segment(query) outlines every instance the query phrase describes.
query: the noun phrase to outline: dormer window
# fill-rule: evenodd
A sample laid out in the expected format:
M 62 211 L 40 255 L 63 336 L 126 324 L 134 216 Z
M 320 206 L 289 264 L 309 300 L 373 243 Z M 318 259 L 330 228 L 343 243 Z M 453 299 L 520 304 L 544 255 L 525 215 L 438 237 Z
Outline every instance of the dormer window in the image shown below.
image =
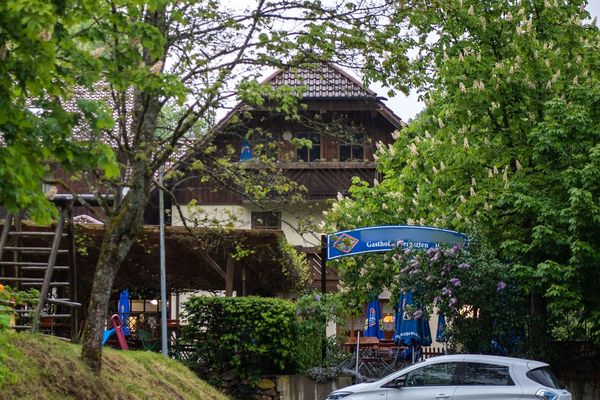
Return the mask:
M 316 161 L 321 159 L 321 135 L 314 133 L 302 133 L 300 134 L 296 134 L 296 138 L 310 141 L 310 146 L 303 145 L 298 147 L 296 151 L 296 155 L 298 160 L 308 162 Z
M 362 133 L 354 133 L 351 137 L 347 138 L 342 138 L 340 141 L 339 151 L 340 161 L 344 162 L 355 161 L 359 161 L 364 160 L 364 150 L 363 137 Z

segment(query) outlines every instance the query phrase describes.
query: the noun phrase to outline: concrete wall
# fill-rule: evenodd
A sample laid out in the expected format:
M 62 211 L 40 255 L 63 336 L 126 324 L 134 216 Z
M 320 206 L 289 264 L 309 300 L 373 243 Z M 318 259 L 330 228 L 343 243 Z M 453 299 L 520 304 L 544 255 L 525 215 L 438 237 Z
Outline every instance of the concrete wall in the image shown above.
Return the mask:
M 277 377 L 276 381 L 277 387 L 277 391 L 280 396 L 280 400 L 324 400 L 328 394 L 335 390 L 351 385 L 351 377 L 339 377 L 334 381 L 323 383 L 318 383 L 305 375 L 283 375 Z

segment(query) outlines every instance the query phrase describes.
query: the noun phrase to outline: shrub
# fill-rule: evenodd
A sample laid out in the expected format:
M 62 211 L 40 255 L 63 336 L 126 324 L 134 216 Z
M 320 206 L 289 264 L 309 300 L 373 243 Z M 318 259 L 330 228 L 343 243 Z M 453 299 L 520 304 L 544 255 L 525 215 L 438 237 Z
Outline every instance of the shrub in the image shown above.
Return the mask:
M 296 351 L 299 331 L 296 315 L 296 306 L 292 302 L 280 299 L 249 296 L 233 298 L 217 297 L 195 297 L 186 302 L 184 315 L 189 323 L 182 329 L 181 341 L 193 347 L 194 351 L 188 360 L 192 367 L 202 374 L 213 377 L 217 374 L 233 370 L 240 378 L 250 380 L 257 378 L 262 373 L 286 373 L 295 371 L 298 366 Z

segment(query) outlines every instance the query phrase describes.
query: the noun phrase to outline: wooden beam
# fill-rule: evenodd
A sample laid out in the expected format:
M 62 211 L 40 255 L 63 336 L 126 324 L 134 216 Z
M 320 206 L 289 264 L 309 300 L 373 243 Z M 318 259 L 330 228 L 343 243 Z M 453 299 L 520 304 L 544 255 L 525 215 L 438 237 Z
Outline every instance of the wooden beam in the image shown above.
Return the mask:
M 228 252 L 227 257 L 227 266 L 225 295 L 230 298 L 233 294 L 234 278 L 234 272 L 235 266 L 233 258 L 230 252 Z
M 227 280 L 227 278 L 226 274 L 223 270 L 209 254 L 203 249 L 198 249 L 198 250 L 212 268 L 225 280 Z

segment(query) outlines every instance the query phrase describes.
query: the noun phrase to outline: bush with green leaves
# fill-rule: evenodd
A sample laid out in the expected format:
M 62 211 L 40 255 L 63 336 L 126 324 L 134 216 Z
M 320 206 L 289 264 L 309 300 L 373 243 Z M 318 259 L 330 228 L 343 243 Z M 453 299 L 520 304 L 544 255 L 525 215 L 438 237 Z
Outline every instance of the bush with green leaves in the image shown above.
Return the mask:
M 181 342 L 193 346 L 194 352 L 188 361 L 192 367 L 204 375 L 212 377 L 220 373 L 233 370 L 243 379 L 251 380 L 263 373 L 283 373 L 293 371 L 297 369 L 296 350 L 299 330 L 296 317 L 296 306 L 290 301 L 280 299 L 249 296 L 250 297 L 193 297 L 186 303 L 184 316 L 189 323 L 182 329 Z
M 296 303 L 298 320 L 299 338 L 297 342 L 296 357 L 300 371 L 306 371 L 315 367 L 333 367 L 337 365 L 348 356 L 342 350 L 337 337 L 325 337 L 327 323 L 345 324 L 343 317 L 347 313 L 339 294 L 335 293 L 322 294 L 318 293 L 309 293 L 299 298 Z

